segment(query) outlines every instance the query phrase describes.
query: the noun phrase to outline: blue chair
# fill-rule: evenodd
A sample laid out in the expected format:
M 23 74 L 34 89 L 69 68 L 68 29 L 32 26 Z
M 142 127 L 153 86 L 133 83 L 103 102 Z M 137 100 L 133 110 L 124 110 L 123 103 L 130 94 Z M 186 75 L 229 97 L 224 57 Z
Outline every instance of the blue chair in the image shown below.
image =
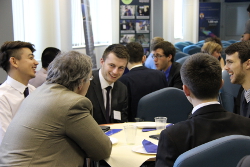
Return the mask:
M 181 64 L 183 64 L 186 60 L 186 59 L 190 57 L 191 56 L 187 56 L 183 57 L 175 61 Z
M 172 87 L 167 87 L 151 93 L 141 98 L 138 104 L 137 117 L 142 119 L 145 121 L 154 121 L 154 118 L 160 116 L 164 116 L 168 118 L 167 122 L 171 123 L 175 123 L 186 120 L 194 107 L 191 104 L 187 99 L 183 91 L 179 89 Z
M 186 56 L 190 56 L 190 55 L 182 52 L 178 52 L 175 54 L 174 61 L 176 61 L 181 58 Z
M 239 41 L 235 40 L 232 39 L 227 41 L 230 42 L 232 44 L 237 42 Z
M 201 52 L 201 47 L 198 45 L 190 45 L 188 46 L 187 46 L 183 48 L 183 52 L 186 53 L 190 55 Z
M 235 100 L 236 100 L 239 90 L 241 86 L 241 85 L 236 84 L 232 84 L 230 80 L 230 76 L 226 70 L 225 69 L 222 73 L 222 79 L 224 80 L 224 84 L 220 90 L 219 96 L 219 100 L 221 104 L 224 108 L 226 110 L 232 112 L 234 111 Z
M 221 42 L 223 46 L 223 48 L 225 48 L 231 45 L 233 43 L 231 43 L 227 41 L 222 40 Z
M 226 136 L 209 142 L 201 145 L 190 150 L 180 155 L 177 159 L 174 164 L 174 167 L 236 167 L 238 162 L 239 162 L 242 157 L 250 154 L 250 138 L 249 136 L 237 135 L 229 135 L 231 136 Z
M 195 43 L 188 41 L 184 41 L 190 45 L 193 45 Z
M 188 43 L 184 42 L 178 42 L 173 45 L 178 48 L 183 52 L 183 49 L 184 47 L 190 45 Z

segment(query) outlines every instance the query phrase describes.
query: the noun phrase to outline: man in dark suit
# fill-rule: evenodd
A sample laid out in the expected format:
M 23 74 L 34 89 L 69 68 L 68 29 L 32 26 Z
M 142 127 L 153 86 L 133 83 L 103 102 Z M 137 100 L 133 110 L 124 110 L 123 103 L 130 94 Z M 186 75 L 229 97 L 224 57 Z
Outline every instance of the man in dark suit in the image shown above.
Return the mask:
M 125 85 L 119 81 L 117 81 L 122 75 L 127 65 L 129 59 L 129 55 L 126 47 L 120 44 L 115 44 L 108 46 L 105 50 L 101 59 L 101 67 L 98 71 L 93 71 L 93 75 L 94 79 L 90 82 L 90 86 L 87 93 L 86 97 L 90 99 L 93 105 L 93 116 L 97 123 L 100 124 L 113 123 L 126 122 L 127 120 L 128 97 L 127 93 L 127 89 Z
M 127 66 L 129 70 L 129 72 L 121 77 L 119 80 L 125 84 L 127 86 L 129 98 L 128 107 L 128 121 L 135 121 L 134 119 L 136 116 L 138 103 L 141 98 L 146 95 L 157 90 L 167 87 L 167 84 L 166 79 L 164 73 L 161 72 L 157 70 L 149 69 L 143 66 L 143 64 L 145 61 L 146 57 L 144 54 L 143 48 L 141 44 L 134 42 L 132 42 L 126 45 L 126 46 L 129 52 L 129 54 L 130 58 Z
M 175 57 L 176 50 L 173 44 L 167 41 L 163 41 L 159 43 L 153 48 L 153 52 L 154 51 L 153 57 L 155 64 L 155 65 L 157 69 L 162 71 L 165 73 L 168 84 L 168 87 L 175 87 L 181 89 L 182 89 L 182 81 L 180 75 L 180 71 L 181 65 L 180 63 L 174 62 L 174 55 Z
M 205 53 L 198 53 L 193 55 L 184 62 L 180 71 L 183 84 L 183 90 L 187 98 L 194 107 L 192 111 L 192 115 L 185 121 L 180 122 L 163 130 L 160 135 L 156 160 L 156 167 L 168 167 L 172 166 L 179 155 L 195 147 L 219 138 L 230 135 L 245 135 L 250 136 L 250 119 L 224 110 L 217 100 L 219 90 L 223 84 L 221 68 L 218 60 L 214 57 Z
M 225 50 L 226 56 L 226 64 L 224 68 L 229 73 L 230 77 L 231 83 L 236 84 L 241 84 L 244 89 L 242 92 L 240 100 L 240 115 L 244 116 L 249 118 L 250 116 L 250 41 L 247 41 L 243 42 L 239 42 L 232 44 Z

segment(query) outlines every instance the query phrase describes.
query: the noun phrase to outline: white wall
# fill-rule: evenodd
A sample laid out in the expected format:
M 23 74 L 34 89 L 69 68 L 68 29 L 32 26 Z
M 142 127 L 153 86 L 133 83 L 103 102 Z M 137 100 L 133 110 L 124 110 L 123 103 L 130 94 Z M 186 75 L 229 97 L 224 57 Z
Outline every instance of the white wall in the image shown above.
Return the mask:
M 168 41 L 174 44 L 174 43 L 182 41 L 190 41 L 195 43 L 198 42 L 198 15 L 199 0 L 187 0 L 183 1 L 183 22 L 184 20 L 183 27 L 183 39 L 175 39 L 174 36 L 174 9 L 175 5 L 173 0 L 163 0 L 163 21 L 164 19 L 163 26 L 163 38 Z
M 14 39 L 13 36 L 13 31 L 12 14 L 12 5 L 11 0 L 0 0 L 0 46 L 6 41 L 12 41 Z M 0 69 L 0 83 L 2 83 L 6 80 L 7 76 L 6 72 L 1 68 Z

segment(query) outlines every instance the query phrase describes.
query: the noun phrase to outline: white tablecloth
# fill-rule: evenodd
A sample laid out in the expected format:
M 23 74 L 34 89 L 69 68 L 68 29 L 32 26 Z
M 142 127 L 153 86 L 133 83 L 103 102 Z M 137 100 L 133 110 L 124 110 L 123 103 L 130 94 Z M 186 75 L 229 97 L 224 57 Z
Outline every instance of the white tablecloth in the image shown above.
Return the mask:
M 135 145 L 127 145 L 126 143 L 124 130 L 110 136 L 111 137 L 118 139 L 117 143 L 113 145 L 112 149 L 111 156 L 104 160 L 112 167 L 138 167 L 144 163 L 146 161 L 150 159 L 151 160 L 155 161 L 155 159 L 156 155 L 148 154 L 143 154 L 132 151 L 132 148 L 139 145 L 142 145 L 142 141 L 145 139 L 150 141 L 154 143 L 154 144 L 158 144 L 158 140 L 153 139 L 149 138 L 149 135 L 159 134 L 160 132 L 161 131 L 156 131 L 142 132 L 142 129 L 137 129 L 136 140 L 136 141 Z M 122 124 L 117 124 L 109 125 L 111 129 L 124 129 L 123 126 L 127 124 L 135 124 L 133 123 L 124 123 Z

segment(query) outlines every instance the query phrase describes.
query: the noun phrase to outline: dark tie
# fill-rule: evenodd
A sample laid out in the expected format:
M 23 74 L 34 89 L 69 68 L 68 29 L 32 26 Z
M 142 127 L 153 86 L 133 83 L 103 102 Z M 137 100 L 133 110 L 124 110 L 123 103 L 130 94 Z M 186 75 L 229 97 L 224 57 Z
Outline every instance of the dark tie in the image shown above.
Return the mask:
M 24 91 L 24 96 L 25 98 L 29 95 L 29 91 L 27 86 Z
M 110 123 L 110 118 L 109 114 L 110 110 L 110 96 L 109 96 L 111 88 L 113 87 L 109 86 L 105 88 L 107 90 L 106 95 L 106 117 L 107 123 Z

